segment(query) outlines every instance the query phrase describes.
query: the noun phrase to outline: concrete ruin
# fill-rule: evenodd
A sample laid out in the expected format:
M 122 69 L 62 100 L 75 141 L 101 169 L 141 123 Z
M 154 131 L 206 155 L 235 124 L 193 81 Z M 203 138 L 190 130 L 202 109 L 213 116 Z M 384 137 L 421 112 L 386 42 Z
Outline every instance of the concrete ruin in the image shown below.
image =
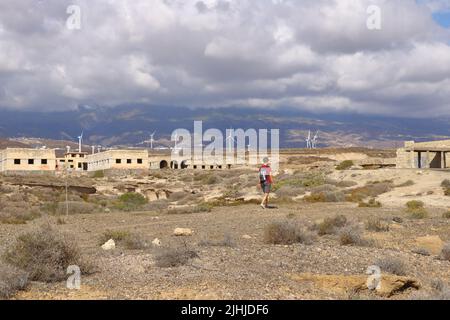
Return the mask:
M 21 174 L 19 173 L 40 172 L 44 173 L 49 172 L 54 172 L 57 164 L 56 160 L 55 151 L 51 149 L 38 149 L 16 148 L 8 148 L 0 151 L 0 172 L 7 174 L 10 173 Z
M 450 164 L 447 160 L 447 153 L 450 152 L 450 140 L 440 140 L 442 141 L 423 142 L 417 143 L 413 141 L 406 141 L 404 147 L 397 150 L 396 167 L 402 169 L 445 169 L 450 168 Z

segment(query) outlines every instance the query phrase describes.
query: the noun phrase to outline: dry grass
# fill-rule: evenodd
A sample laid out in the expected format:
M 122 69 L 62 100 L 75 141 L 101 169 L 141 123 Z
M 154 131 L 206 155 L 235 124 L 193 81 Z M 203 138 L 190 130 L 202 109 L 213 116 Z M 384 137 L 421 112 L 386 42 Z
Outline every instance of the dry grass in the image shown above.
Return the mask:
M 369 202 L 365 202 L 363 201 L 359 202 L 358 207 L 365 208 L 378 208 L 382 207 L 382 204 L 378 201 L 377 201 L 373 198 L 368 201 Z
M 404 276 L 407 274 L 407 270 L 406 263 L 402 260 L 398 258 L 392 257 L 387 257 L 380 259 L 375 262 L 375 265 L 379 266 L 383 274 L 384 272 L 400 276 Z
M 82 260 L 80 252 L 78 248 L 73 242 L 68 240 L 65 236 L 48 226 L 43 226 L 38 229 L 19 236 L 13 246 L 7 250 L 3 257 L 5 262 L 25 271 L 29 274 L 29 279 L 35 281 L 51 282 L 60 281 L 66 278 L 66 270 L 69 265 L 78 265 L 84 273 L 91 271 L 91 267 Z
M 352 189 L 347 191 L 347 195 L 346 197 L 347 201 L 354 202 L 360 202 L 369 197 L 374 198 L 384 193 L 391 191 L 393 186 L 391 182 L 377 182 L 371 183 L 365 186 Z
M 28 274 L 21 270 L 8 264 L 0 263 L 0 299 L 9 299 L 18 291 L 25 289 L 28 283 Z
M 295 243 L 300 243 L 309 245 L 313 243 L 314 239 L 313 235 L 307 231 L 301 228 L 294 223 L 287 221 L 282 222 L 274 222 L 266 226 L 264 230 L 264 242 L 268 244 L 280 244 L 291 245 Z
M 428 217 L 428 213 L 426 209 L 424 207 L 424 203 L 421 201 L 413 200 L 406 203 L 406 210 L 409 214 L 411 218 L 416 219 L 423 219 L 427 217 Z
M 415 185 L 415 182 L 411 180 L 409 180 L 405 181 L 405 182 L 395 186 L 396 188 L 400 188 L 407 187 Z
M 442 218 L 446 219 L 450 219 L 450 211 L 446 211 L 448 212 L 443 213 Z
M 216 240 L 206 239 L 202 239 L 198 244 L 199 246 L 212 247 L 232 247 L 230 248 L 236 247 L 236 243 L 234 239 L 228 234 L 224 236 L 222 240 Z
M 162 268 L 178 267 L 184 265 L 188 264 L 190 260 L 199 257 L 196 251 L 189 249 L 185 246 L 181 246 L 183 247 L 178 247 L 174 248 L 170 247 L 163 247 L 158 250 L 154 257 L 155 259 L 155 265 Z
M 385 222 L 381 219 L 380 218 L 372 217 L 371 219 L 370 217 L 366 223 L 366 230 L 376 232 L 388 232 L 389 230 L 389 224 Z
M 107 230 L 100 236 L 99 244 L 102 245 L 111 239 L 118 245 L 123 245 L 126 249 L 135 250 L 139 250 L 144 249 L 148 247 L 148 242 L 145 237 L 140 234 L 135 232 L 131 232 L 124 230 Z

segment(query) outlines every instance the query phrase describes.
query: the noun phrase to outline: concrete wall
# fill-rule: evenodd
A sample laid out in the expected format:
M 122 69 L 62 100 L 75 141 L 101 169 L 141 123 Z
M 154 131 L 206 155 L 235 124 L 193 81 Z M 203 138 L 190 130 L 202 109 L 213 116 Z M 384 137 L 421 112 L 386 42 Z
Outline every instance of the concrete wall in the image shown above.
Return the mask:
M 148 150 L 108 150 L 103 152 L 92 154 L 87 156 L 88 167 L 88 171 L 109 170 L 109 169 L 122 170 L 149 170 L 149 165 Z
M 38 172 L 55 171 L 56 163 L 56 158 L 55 151 L 51 149 L 38 149 L 16 148 L 8 148 L 0 151 L 0 172 Z

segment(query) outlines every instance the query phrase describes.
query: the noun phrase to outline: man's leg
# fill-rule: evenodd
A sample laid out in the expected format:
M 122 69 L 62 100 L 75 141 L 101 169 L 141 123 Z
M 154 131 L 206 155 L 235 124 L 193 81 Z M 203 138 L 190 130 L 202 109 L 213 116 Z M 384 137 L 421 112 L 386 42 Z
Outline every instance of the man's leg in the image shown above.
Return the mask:
M 271 194 L 267 193 L 265 195 L 265 205 L 267 208 L 269 200 L 269 195 Z

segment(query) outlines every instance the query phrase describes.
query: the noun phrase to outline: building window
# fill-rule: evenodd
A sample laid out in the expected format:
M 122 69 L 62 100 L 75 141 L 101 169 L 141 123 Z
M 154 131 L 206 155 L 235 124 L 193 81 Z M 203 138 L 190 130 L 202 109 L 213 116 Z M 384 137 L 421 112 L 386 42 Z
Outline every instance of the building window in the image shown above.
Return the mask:
M 78 163 L 78 168 L 82 168 L 82 163 Z
M 121 164 L 121 159 L 116 159 L 116 164 Z
M 34 159 L 28 159 L 28 164 L 30 165 L 34 165 Z
M 41 159 L 41 164 L 43 165 L 47 165 L 48 163 L 47 159 Z
M 16 165 L 20 165 L 21 164 L 21 160 L 19 159 L 14 159 L 14 164 Z
M 132 160 L 131 159 L 127 159 L 127 164 L 131 164 L 132 162 Z
M 84 154 L 80 154 L 79 156 L 80 158 L 84 158 Z
M 65 163 L 65 160 L 60 160 L 61 163 Z
M 68 160 L 68 162 L 73 163 L 73 160 Z
M 137 159 L 137 163 L 140 164 L 144 163 L 143 162 L 143 160 L 141 159 Z

